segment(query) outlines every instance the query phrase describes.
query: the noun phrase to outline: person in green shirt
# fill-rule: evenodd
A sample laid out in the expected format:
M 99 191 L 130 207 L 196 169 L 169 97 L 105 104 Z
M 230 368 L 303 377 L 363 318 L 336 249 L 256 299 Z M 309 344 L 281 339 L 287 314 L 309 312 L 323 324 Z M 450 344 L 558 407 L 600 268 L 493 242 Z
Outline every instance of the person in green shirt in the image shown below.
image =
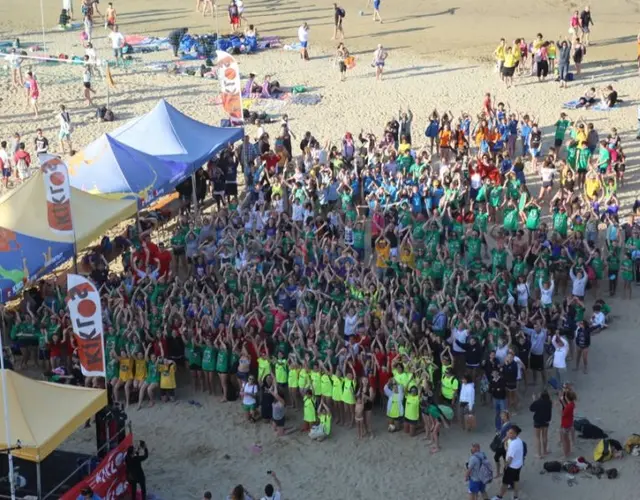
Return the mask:
M 355 226 L 353 230 L 353 247 L 356 252 L 358 256 L 359 261 L 363 261 L 365 256 L 365 230 L 364 226 L 362 222 L 356 222 Z
M 571 140 L 567 142 L 566 148 L 567 152 L 566 162 L 571 168 L 575 170 L 577 161 L 578 151 L 578 145 L 575 140 Z
M 555 212 L 552 217 L 553 227 L 554 231 L 558 232 L 563 238 L 566 238 L 568 233 L 568 215 L 564 206 L 561 206 L 558 211 Z
M 611 157 L 610 153 L 607 147 L 607 142 L 604 140 L 600 141 L 600 146 L 598 152 L 598 168 L 601 175 L 605 175 L 610 167 Z
M 623 300 L 627 294 L 630 300 L 632 297 L 632 286 L 634 279 L 634 266 L 630 251 L 625 253 L 620 264 L 620 272 L 623 282 Z
M 560 148 L 563 143 L 567 129 L 572 123 L 567 117 L 566 113 L 562 112 L 560 115 L 560 119 L 555 124 L 556 130 L 555 128 L 554 144 L 556 148 Z

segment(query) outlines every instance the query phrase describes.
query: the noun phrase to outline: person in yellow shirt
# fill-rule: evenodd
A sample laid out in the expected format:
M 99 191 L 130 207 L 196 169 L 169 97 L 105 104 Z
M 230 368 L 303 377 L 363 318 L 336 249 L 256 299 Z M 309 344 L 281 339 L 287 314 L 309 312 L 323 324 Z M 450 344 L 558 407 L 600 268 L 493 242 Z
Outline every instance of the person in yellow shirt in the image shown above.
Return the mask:
M 505 55 L 505 47 L 506 43 L 504 38 L 501 38 L 499 44 L 494 51 L 493 55 L 494 55 L 496 62 L 496 68 L 500 75 L 502 80 L 502 68 L 504 63 Z
M 145 356 L 143 352 L 137 352 L 134 363 L 134 374 L 133 385 L 134 389 L 139 391 L 142 387 L 146 379 L 147 373 L 147 362 Z
M 388 263 L 390 259 L 391 246 L 389 241 L 383 233 L 378 238 L 375 243 L 376 257 L 376 266 L 379 277 L 379 279 L 382 279 L 384 273 L 388 267 Z
M 120 388 L 124 387 L 125 397 L 125 403 L 127 407 L 129 404 L 130 394 L 134 376 L 134 360 L 125 349 L 122 349 L 119 358 L 118 356 L 119 368 L 119 377 L 114 389 L 113 394 L 114 402 L 118 403 L 118 395 Z
M 176 377 L 176 366 L 174 361 L 165 358 L 158 366 L 158 370 L 160 374 L 160 386 L 162 401 L 165 402 L 168 400 L 172 402 L 175 401 Z
M 502 71 L 503 80 L 505 83 L 507 88 L 510 88 L 513 82 L 513 78 L 515 71 L 517 63 L 516 57 L 512 47 L 507 47 L 505 53 L 505 57 L 503 66 Z M 517 50 L 519 54 L 519 47 Z

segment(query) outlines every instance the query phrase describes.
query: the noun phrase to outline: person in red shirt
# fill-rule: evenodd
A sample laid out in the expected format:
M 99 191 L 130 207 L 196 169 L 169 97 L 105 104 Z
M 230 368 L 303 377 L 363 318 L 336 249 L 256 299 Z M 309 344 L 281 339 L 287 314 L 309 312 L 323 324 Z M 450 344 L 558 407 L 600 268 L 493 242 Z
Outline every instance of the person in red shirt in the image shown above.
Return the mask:
M 15 152 L 13 160 L 16 167 L 16 175 L 17 179 L 24 179 L 28 177 L 28 170 L 30 166 L 31 162 L 31 158 L 29 153 L 25 151 L 25 145 L 22 141 L 18 146 L 19 150 Z
M 62 340 L 58 334 L 54 334 L 51 339 L 51 341 L 47 343 L 47 348 L 49 352 L 50 361 L 51 365 L 51 369 L 53 370 L 61 366 L 62 358 L 62 348 L 66 340 L 66 332 L 63 332 Z
M 562 446 L 565 458 L 569 457 L 571 453 L 571 434 L 573 429 L 574 421 L 575 404 L 576 396 L 572 390 L 566 390 L 560 400 L 560 402 L 563 406 L 561 420 L 561 428 L 560 430 Z
M 167 249 L 165 247 L 164 243 L 160 242 L 157 253 L 154 258 L 158 261 L 159 277 L 167 276 L 171 268 L 172 256 L 171 252 Z

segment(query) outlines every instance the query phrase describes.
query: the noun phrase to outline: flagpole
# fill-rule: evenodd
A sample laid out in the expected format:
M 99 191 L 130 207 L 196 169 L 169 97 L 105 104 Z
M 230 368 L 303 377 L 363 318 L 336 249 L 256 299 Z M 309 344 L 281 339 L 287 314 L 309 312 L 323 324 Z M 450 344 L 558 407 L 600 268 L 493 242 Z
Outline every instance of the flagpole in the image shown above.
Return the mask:
M 45 30 L 44 11 L 43 4 L 43 0 L 40 0 L 41 20 L 42 29 L 43 49 L 46 50 Z
M 1 379 L 3 395 L 3 406 L 5 425 L 6 441 L 9 470 L 9 477 L 11 496 L 11 500 L 16 500 L 15 482 L 12 449 L 9 416 L 9 412 L 7 398 L 7 394 L 4 359 L 3 332 L 0 332 L 0 361 Z
M 107 86 L 107 109 L 110 109 L 110 90 L 109 73 L 110 75 L 109 64 L 105 59 L 104 63 L 106 68 L 105 73 L 105 79 Z

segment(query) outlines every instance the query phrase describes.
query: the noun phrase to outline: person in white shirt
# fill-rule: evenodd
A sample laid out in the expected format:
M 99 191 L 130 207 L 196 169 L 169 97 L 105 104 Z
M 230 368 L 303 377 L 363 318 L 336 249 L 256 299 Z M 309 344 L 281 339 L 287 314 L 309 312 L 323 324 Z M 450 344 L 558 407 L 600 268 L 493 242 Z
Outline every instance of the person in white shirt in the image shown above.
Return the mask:
M 545 197 L 551 193 L 553 187 L 553 183 L 556 171 L 554 167 L 553 160 L 549 158 L 544 161 L 544 162 L 540 172 L 542 183 L 538 199 L 539 202 L 544 202 Z
M 58 116 L 58 120 L 60 127 L 58 136 L 60 149 L 62 152 L 62 154 L 66 154 L 65 146 L 65 142 L 67 143 L 69 154 L 73 154 L 72 144 L 71 139 L 71 118 L 69 113 L 66 109 L 65 105 L 60 105 L 60 112 Z
M 11 161 L 9 156 L 6 150 L 7 144 L 5 140 L 0 143 L 0 166 L 2 169 L 3 184 L 6 188 L 8 186 L 8 182 L 12 172 Z
M 255 412 L 257 405 L 258 386 L 255 382 L 255 378 L 252 374 L 248 378 L 247 382 L 243 383 L 242 389 L 240 394 L 243 398 L 242 401 L 243 407 L 247 415 L 247 419 L 252 422 L 255 421 Z
M 470 431 L 474 429 L 476 424 L 474 415 L 475 397 L 475 387 L 471 376 L 467 374 L 462 377 L 462 383 L 460 390 L 459 400 L 462 414 L 461 421 L 462 430 Z
M 585 293 L 588 277 L 583 270 L 579 270 L 575 273 L 575 265 L 570 268 L 570 277 L 572 281 L 572 294 L 582 300 L 584 299 Z
M 17 52 L 15 48 L 12 48 L 8 54 L 5 59 L 11 69 L 13 85 L 16 87 L 23 87 L 24 81 L 22 74 L 21 67 L 22 59 Z
M 116 65 L 123 61 L 123 48 L 125 44 L 125 39 L 123 35 L 119 32 L 117 24 L 115 25 L 112 32 L 108 36 L 111 42 L 112 47 L 114 56 L 116 60 Z
M 565 338 L 561 337 L 559 333 L 556 333 L 552 338 L 552 344 L 555 349 L 553 356 L 553 366 L 555 369 L 557 381 L 560 386 L 563 384 L 563 376 L 566 372 L 567 367 L 566 362 L 566 358 L 569 350 L 569 346 L 568 342 Z
M 356 332 L 357 324 L 358 326 L 359 319 L 358 315 L 354 307 L 351 306 L 345 315 L 344 320 L 344 333 L 345 337 L 349 337 L 353 336 Z
M 94 76 L 96 75 L 101 76 L 98 66 L 97 53 L 92 43 L 88 42 L 85 51 L 85 55 L 88 57 L 87 62 Z
M 308 50 L 309 28 L 308 24 L 305 22 L 299 27 L 298 32 L 298 36 L 301 48 L 300 51 L 301 57 L 305 60 L 309 60 Z
M 593 311 L 594 311 L 591 317 L 590 323 L 591 333 L 599 333 L 603 329 L 607 328 L 606 320 L 606 316 L 599 306 L 595 305 Z
M 555 283 L 552 277 L 551 281 L 544 282 L 541 277 L 539 281 L 540 292 L 541 296 L 540 297 L 541 304 L 545 307 L 550 307 L 553 303 L 553 296 L 555 287 Z
M 275 473 L 276 472 L 271 471 L 266 472 L 271 476 L 275 484 L 275 487 L 271 484 L 266 485 L 264 490 L 266 495 L 262 497 L 261 500 L 281 500 L 281 484 Z
M 518 500 L 518 484 L 520 480 L 520 472 L 524 464 L 524 444 L 520 438 L 521 428 L 513 424 L 507 432 L 507 436 L 508 446 L 506 452 L 505 468 L 500 489 L 500 493 L 493 498 L 493 500 L 501 500 L 510 487 L 513 491 L 513 499 Z

